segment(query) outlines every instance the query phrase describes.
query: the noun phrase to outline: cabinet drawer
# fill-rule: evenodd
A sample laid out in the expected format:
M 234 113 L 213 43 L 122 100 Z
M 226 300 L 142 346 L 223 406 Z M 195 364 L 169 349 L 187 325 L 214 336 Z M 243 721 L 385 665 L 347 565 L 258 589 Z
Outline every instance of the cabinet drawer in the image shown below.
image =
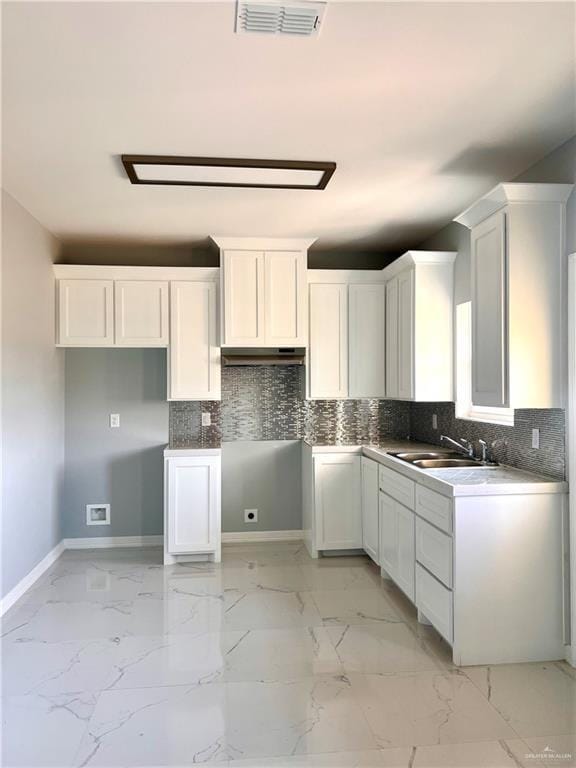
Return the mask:
M 402 475 L 383 466 L 379 467 L 379 484 L 380 490 L 392 497 L 408 508 L 414 510 L 415 490 L 415 483 Z
M 416 605 L 437 630 L 449 643 L 453 643 L 453 593 L 425 570 L 418 562 L 416 568 Z
M 452 500 L 428 489 L 421 486 L 416 486 L 416 513 L 423 518 L 442 530 L 448 533 L 452 533 Z
M 418 517 L 416 517 L 416 560 L 448 587 L 452 588 L 452 538 Z

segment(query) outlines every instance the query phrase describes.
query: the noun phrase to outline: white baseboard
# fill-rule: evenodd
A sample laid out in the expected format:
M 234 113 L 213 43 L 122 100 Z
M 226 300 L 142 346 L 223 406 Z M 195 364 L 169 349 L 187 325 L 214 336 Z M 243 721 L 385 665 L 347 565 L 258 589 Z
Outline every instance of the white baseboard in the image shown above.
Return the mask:
M 43 574 L 60 556 L 65 548 L 64 541 L 60 541 L 43 559 L 0 600 L 0 617 L 19 599 L 24 595 Z
M 72 538 L 63 539 L 64 549 L 68 550 L 112 548 L 160 546 L 163 544 L 163 535 L 150 535 L 148 536 L 126 536 L 104 537 Z
M 303 530 L 286 530 L 284 531 L 260 531 L 222 532 L 222 543 L 245 543 L 268 542 L 297 541 L 303 540 Z

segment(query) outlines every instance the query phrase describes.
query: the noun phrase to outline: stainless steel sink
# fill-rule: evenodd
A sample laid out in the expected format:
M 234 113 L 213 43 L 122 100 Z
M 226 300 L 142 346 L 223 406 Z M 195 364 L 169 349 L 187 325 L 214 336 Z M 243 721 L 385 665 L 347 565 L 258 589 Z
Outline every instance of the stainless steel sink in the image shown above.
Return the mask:
M 441 459 L 462 458 L 464 454 L 454 451 L 443 451 L 439 451 L 419 452 L 399 452 L 389 454 L 412 464 L 413 463 L 418 460 L 433 459 Z
M 410 462 L 415 466 L 424 469 L 457 468 L 462 467 L 477 467 L 481 468 L 486 466 L 480 461 L 474 459 L 464 458 L 438 458 L 434 459 L 422 459 Z
M 417 467 L 423 469 L 435 469 L 448 468 L 469 467 L 488 468 L 498 466 L 495 464 L 488 464 L 474 458 L 468 457 L 456 451 L 440 451 L 427 451 L 401 452 L 391 453 L 390 455 L 400 459 Z

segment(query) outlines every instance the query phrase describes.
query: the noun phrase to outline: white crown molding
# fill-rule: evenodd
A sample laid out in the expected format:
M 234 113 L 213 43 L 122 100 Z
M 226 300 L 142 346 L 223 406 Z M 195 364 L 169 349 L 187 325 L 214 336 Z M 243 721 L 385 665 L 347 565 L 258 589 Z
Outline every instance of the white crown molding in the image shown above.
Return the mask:
M 4 596 L 0 602 L 0 616 L 4 615 L 34 584 L 58 559 L 65 549 L 64 541 L 60 541 L 28 574 L 24 577 Z
M 218 281 L 220 271 L 218 267 L 155 267 L 133 266 L 83 265 L 66 265 L 53 265 L 54 274 L 56 279 L 97 279 L 120 280 L 155 280 L 176 281 L 180 280 L 195 281 Z
M 506 205 L 512 203 L 552 203 L 565 204 L 575 185 L 570 184 L 519 183 L 501 183 L 497 185 L 485 195 L 477 200 L 463 212 L 452 220 L 470 229 L 475 226 Z
M 277 238 L 255 237 L 229 237 L 225 236 L 211 235 L 210 238 L 221 250 L 265 250 L 269 251 L 278 250 L 307 250 L 318 238 Z
M 412 250 L 405 253 L 382 270 L 384 280 L 388 281 L 403 270 L 412 266 L 424 264 L 429 265 L 440 265 L 453 264 L 457 256 L 457 252 L 453 251 L 424 251 Z
M 307 280 L 308 284 L 341 284 L 343 283 L 356 284 L 385 283 L 384 271 L 380 269 L 368 270 L 343 270 L 321 269 L 307 269 Z

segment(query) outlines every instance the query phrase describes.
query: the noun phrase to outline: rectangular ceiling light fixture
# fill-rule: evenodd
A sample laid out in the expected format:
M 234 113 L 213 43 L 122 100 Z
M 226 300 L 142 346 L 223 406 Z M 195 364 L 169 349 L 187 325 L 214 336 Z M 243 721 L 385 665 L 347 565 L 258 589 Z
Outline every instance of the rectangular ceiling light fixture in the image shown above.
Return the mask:
M 336 163 L 329 162 L 242 159 L 230 158 L 138 155 L 122 155 L 121 159 L 130 181 L 135 184 L 173 185 L 215 187 L 300 189 L 320 190 L 325 188 L 336 168 Z

